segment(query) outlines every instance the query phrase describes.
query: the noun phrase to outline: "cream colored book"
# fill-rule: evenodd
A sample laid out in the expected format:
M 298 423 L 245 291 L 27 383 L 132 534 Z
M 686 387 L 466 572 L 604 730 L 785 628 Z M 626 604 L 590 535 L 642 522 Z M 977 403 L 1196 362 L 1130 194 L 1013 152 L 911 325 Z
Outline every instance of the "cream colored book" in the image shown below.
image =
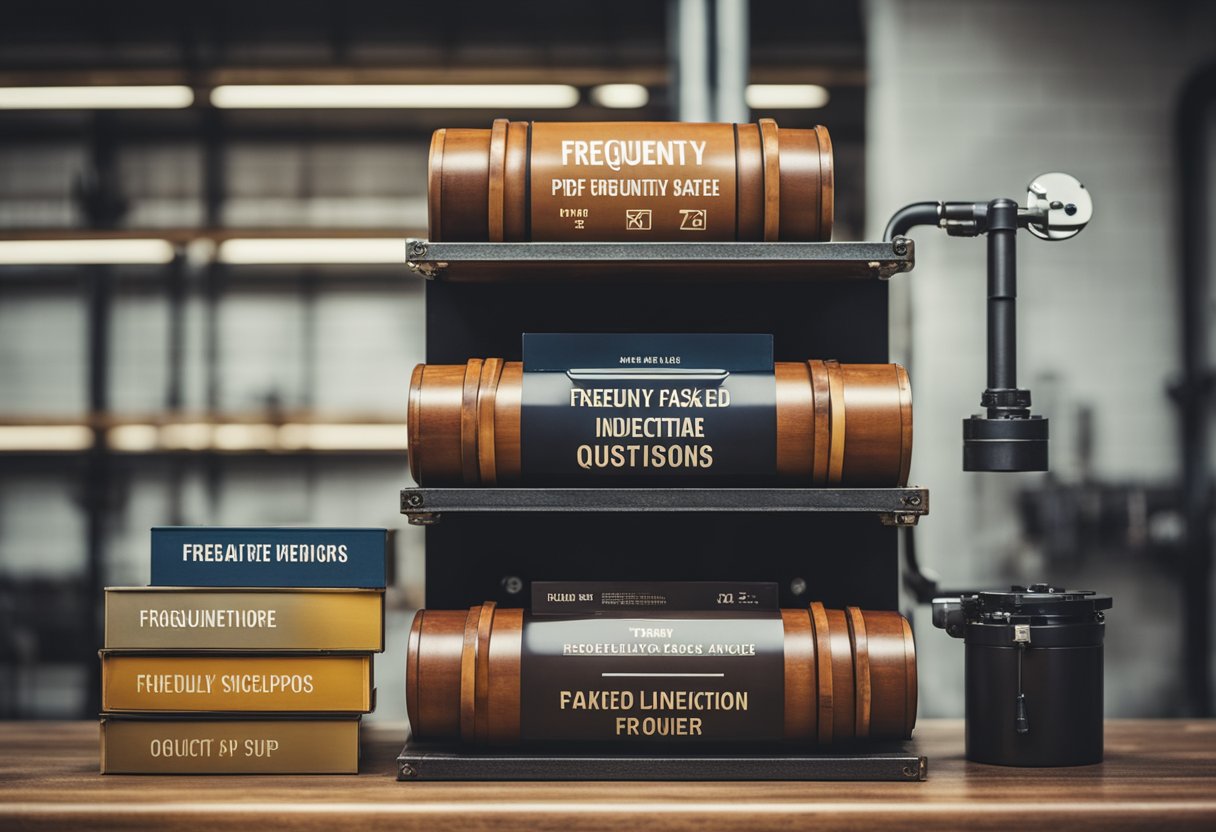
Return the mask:
M 333 651 L 380 652 L 384 647 L 382 590 L 324 589 L 230 589 L 141 587 L 133 588 L 107 588 L 105 595 L 105 649 Z

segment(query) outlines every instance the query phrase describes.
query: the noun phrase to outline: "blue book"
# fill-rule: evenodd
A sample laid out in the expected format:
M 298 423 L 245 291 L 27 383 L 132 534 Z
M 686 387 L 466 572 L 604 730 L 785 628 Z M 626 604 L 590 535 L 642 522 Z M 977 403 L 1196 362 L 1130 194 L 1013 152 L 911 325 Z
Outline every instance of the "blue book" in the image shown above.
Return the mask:
M 384 588 L 386 584 L 387 530 L 382 528 L 309 528 L 171 526 L 151 528 L 151 586 Z

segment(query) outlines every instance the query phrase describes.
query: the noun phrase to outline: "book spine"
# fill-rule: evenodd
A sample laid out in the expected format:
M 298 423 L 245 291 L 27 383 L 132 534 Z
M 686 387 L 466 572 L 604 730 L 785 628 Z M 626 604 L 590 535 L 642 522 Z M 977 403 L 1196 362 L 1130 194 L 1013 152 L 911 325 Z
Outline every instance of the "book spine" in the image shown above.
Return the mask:
M 768 582 L 664 581 L 652 582 L 539 581 L 532 584 L 532 602 L 531 611 L 533 615 L 587 615 L 618 612 L 640 612 L 662 610 L 685 611 L 774 611 L 780 608 L 777 584 Z
M 239 720 L 127 719 L 104 717 L 101 722 L 100 771 L 107 774 L 357 774 L 359 762 L 359 719 L 269 720 Z
M 371 711 L 371 656 L 190 656 L 148 655 L 102 652 L 102 710 L 108 712 L 284 712 L 363 713 Z
M 303 590 L 228 591 L 175 589 L 127 590 L 106 590 L 105 645 L 107 649 L 291 650 L 379 652 L 383 649 L 383 592 L 376 590 Z
M 157 527 L 151 531 L 151 585 L 156 586 L 384 588 L 387 582 L 387 531 L 383 529 L 324 529 Z

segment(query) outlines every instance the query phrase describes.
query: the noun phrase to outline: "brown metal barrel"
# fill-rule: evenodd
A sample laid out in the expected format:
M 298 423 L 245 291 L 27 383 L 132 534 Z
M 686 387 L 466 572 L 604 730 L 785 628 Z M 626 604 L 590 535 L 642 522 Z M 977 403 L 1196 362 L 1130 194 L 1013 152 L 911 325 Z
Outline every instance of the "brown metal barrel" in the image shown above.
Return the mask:
M 781 129 L 769 118 L 754 124 L 697 124 L 673 122 L 534 123 L 499 120 L 489 129 L 440 129 L 434 133 L 430 149 L 428 181 L 428 233 L 432 241 L 748 241 L 815 241 L 831 239 L 834 206 L 833 155 L 827 128 Z
M 813 360 L 804 362 L 777 362 L 774 366 L 776 381 L 776 453 L 778 481 L 807 485 L 902 486 L 907 483 L 912 447 L 912 412 L 910 386 L 905 369 L 897 364 L 850 364 Z M 408 407 L 409 458 L 412 475 L 420 485 L 438 486 L 451 485 L 489 486 L 518 484 L 522 481 L 520 433 L 523 371 L 522 363 L 490 359 L 470 359 L 466 365 L 418 365 L 412 375 Z
M 792 743 L 823 746 L 857 740 L 898 740 L 911 736 L 917 709 L 917 675 L 914 639 L 906 618 L 894 611 L 827 610 L 816 601 L 807 608 L 781 610 L 784 639 L 784 741 Z M 412 735 L 419 740 L 458 740 L 477 744 L 510 745 L 520 742 L 522 642 L 529 618 L 521 609 L 499 609 L 491 601 L 464 611 L 422 610 L 414 616 L 407 648 L 406 699 Z

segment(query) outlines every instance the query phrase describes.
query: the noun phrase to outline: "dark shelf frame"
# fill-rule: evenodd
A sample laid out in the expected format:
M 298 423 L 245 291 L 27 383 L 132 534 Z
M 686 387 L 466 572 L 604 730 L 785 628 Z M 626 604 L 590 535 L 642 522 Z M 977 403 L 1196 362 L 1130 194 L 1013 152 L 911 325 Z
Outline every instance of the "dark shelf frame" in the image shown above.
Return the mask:
M 452 610 L 490 599 L 505 607 L 519 607 L 528 581 L 560 578 L 570 580 L 648 579 L 661 580 L 776 580 L 785 605 L 806 603 L 799 586 L 810 586 L 823 603 L 892 610 L 898 607 L 898 526 L 913 525 L 929 508 L 925 489 L 716 488 L 495 488 L 407 488 L 401 493 L 402 511 L 413 524 L 426 525 L 426 606 Z M 821 243 L 577 243 L 445 243 L 413 238 L 406 241 L 406 261 L 418 276 L 426 277 L 426 359 L 431 364 L 464 363 L 471 355 L 520 360 L 520 332 L 766 332 L 774 336 L 774 356 L 787 360 L 829 356 L 848 364 L 888 362 L 888 277 L 914 268 L 912 241 Z M 808 552 L 807 540 L 815 552 L 850 552 L 847 558 L 819 558 Z M 569 541 L 578 539 L 577 557 L 572 557 Z M 661 541 L 681 540 L 674 551 Z
M 693 753 L 624 753 L 619 750 L 587 753 L 555 752 L 540 750 L 510 751 L 469 749 L 450 745 L 407 742 L 397 759 L 397 781 L 621 781 L 644 780 L 700 781 L 863 781 L 922 782 L 927 779 L 928 759 L 896 743 L 886 747 L 847 750 L 834 753 L 807 753 L 798 751 Z
M 919 487 L 889 488 L 720 488 L 406 488 L 400 492 L 401 511 L 412 525 L 433 525 L 446 513 L 545 512 L 663 512 L 781 512 L 864 513 L 876 515 L 885 525 L 913 526 L 929 509 L 929 491 Z
M 410 237 L 406 244 L 406 262 L 412 272 L 428 279 L 453 280 L 507 279 L 542 279 L 560 272 L 561 279 L 607 273 L 624 280 L 666 276 L 684 279 L 780 280 L 865 279 L 886 279 L 915 267 L 914 242 L 902 237 L 889 242 L 626 242 L 610 243 L 550 242 L 435 242 Z M 740 269 L 746 269 L 750 274 L 741 279 Z

